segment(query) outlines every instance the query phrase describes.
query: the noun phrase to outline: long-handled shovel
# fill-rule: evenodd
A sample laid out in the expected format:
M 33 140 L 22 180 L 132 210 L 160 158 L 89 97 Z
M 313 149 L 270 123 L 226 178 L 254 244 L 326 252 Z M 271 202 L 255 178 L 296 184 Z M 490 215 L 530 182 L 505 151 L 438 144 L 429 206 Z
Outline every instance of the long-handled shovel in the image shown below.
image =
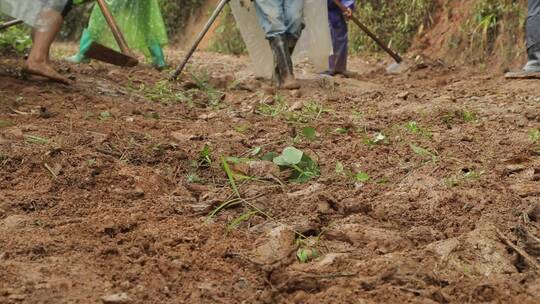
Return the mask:
M 382 40 L 375 35 L 372 31 L 359 21 L 359 20 L 356 16 L 352 15 L 350 18 L 357 26 L 371 38 L 386 52 L 395 60 L 398 64 L 402 62 L 403 60 L 400 55 L 399 55 L 388 47 Z M 342 12 L 344 13 L 348 11 L 348 8 L 343 5 L 339 0 L 333 0 L 335 4 L 339 7 Z
M 401 70 L 406 69 L 406 67 L 402 66 L 403 61 L 402 57 L 391 49 L 378 37 L 367 27 L 358 20 L 360 19 L 353 15 L 349 18 L 365 33 L 378 45 L 397 62 L 391 65 L 387 69 L 388 72 L 393 73 L 399 72 Z M 343 13 L 347 12 L 348 8 L 343 5 L 339 0 L 333 0 L 334 2 L 340 9 Z
M 124 37 L 106 3 L 105 0 L 96 0 L 114 37 L 121 51 L 121 53 L 93 41 L 90 47 L 86 54 L 87 57 L 108 63 L 115 65 L 131 67 L 138 65 L 138 59 L 133 56 L 130 51 Z
M 183 71 L 189 60 L 192 56 L 203 39 L 212 26 L 215 21 L 225 6 L 230 0 L 221 0 L 217 7 L 203 29 L 199 34 L 196 40 L 193 45 L 188 52 L 186 56 L 179 66 L 171 76 L 169 80 L 176 80 Z

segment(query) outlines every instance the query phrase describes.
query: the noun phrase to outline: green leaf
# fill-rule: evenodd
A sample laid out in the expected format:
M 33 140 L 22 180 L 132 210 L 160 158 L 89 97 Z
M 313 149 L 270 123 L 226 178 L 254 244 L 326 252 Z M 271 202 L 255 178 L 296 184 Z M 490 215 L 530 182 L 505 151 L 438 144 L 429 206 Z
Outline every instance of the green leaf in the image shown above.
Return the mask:
M 280 166 L 285 166 L 296 165 L 300 163 L 304 154 L 302 151 L 297 149 L 293 147 L 288 147 L 283 150 L 283 151 L 281 155 L 275 158 L 274 159 L 274 163 Z
M 207 144 L 205 144 L 203 148 L 199 153 L 199 163 L 200 165 L 207 166 L 211 165 L 212 161 L 211 150 L 210 146 Z
M 304 137 L 311 141 L 315 141 L 317 138 L 316 132 L 315 128 L 311 127 L 304 127 L 302 130 L 302 135 L 303 133 Z
M 405 126 L 405 127 L 409 132 L 414 133 L 419 133 L 420 129 L 417 123 L 418 122 L 413 121 L 409 121 Z
M 234 175 L 227 162 L 225 158 L 223 156 L 221 159 L 223 168 L 226 173 L 227 176 L 232 189 L 237 196 L 240 197 L 240 194 L 237 186 L 235 180 Z
M 315 177 L 320 175 L 320 170 L 318 166 L 308 155 L 297 149 L 293 147 L 288 147 L 283 150 L 282 154 L 274 158 L 273 161 L 275 164 L 279 166 L 293 169 L 293 172 L 290 177 L 290 181 L 301 183 L 305 182 Z
M 265 154 L 261 157 L 261 160 L 266 161 L 272 161 L 277 157 L 280 155 L 275 152 L 269 152 Z
M 370 180 L 370 175 L 364 172 L 358 172 L 354 177 L 355 180 L 359 182 L 366 182 Z
M 299 248 L 297 251 L 297 256 L 298 260 L 302 263 L 306 263 L 318 257 L 318 253 L 317 250 L 313 249 L 305 248 Z

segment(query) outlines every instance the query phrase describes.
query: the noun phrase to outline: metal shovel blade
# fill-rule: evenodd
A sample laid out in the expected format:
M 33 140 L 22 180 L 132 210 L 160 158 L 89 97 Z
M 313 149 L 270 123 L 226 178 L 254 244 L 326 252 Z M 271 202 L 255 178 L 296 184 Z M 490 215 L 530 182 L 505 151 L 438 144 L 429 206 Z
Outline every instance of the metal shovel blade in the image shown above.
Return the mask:
M 389 74 L 403 74 L 409 71 L 410 69 L 410 65 L 405 62 L 402 61 L 401 63 L 397 63 L 397 62 L 391 64 L 386 68 L 386 72 Z
M 93 42 L 88 50 L 86 54 L 87 57 L 93 59 L 119 66 L 128 67 L 134 67 L 138 65 L 139 61 L 133 57 L 119 52 L 95 42 Z

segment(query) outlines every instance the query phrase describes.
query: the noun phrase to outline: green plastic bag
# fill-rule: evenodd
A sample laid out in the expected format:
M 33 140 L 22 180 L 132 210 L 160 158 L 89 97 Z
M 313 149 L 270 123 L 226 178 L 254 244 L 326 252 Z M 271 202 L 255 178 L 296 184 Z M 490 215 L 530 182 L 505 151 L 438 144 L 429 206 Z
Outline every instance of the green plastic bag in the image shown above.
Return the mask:
M 138 50 L 148 57 L 150 56 L 150 47 L 157 45 L 163 46 L 168 44 L 167 32 L 160 9 L 159 4 L 157 0 L 106 0 L 107 3 L 130 48 Z M 93 9 L 88 26 L 88 31 L 92 40 L 116 50 L 120 50 L 114 38 L 98 5 L 96 4 Z

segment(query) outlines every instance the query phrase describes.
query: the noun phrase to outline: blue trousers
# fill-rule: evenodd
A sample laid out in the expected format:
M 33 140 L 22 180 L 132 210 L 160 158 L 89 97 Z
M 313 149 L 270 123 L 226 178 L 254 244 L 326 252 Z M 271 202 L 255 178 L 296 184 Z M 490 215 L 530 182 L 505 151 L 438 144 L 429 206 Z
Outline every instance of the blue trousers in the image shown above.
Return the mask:
M 528 13 L 526 29 L 527 34 L 527 49 L 535 48 L 534 49 L 535 52 L 540 52 L 540 0 L 528 0 Z
M 259 22 L 267 38 L 271 38 L 286 35 L 290 35 L 296 38 L 300 37 L 304 25 L 303 16 L 304 0 L 255 0 L 256 11 L 259 18 Z
M 329 61 L 329 67 L 331 72 L 347 72 L 348 46 L 348 25 L 340 10 L 329 10 L 329 20 L 334 54 L 330 56 Z
M 347 65 L 349 41 L 348 36 L 348 24 L 339 7 L 335 4 L 333 0 L 328 0 L 328 14 L 334 54 L 329 57 L 329 71 L 333 73 L 347 72 Z M 341 4 L 350 9 L 354 9 L 355 5 L 355 0 L 340 0 Z

